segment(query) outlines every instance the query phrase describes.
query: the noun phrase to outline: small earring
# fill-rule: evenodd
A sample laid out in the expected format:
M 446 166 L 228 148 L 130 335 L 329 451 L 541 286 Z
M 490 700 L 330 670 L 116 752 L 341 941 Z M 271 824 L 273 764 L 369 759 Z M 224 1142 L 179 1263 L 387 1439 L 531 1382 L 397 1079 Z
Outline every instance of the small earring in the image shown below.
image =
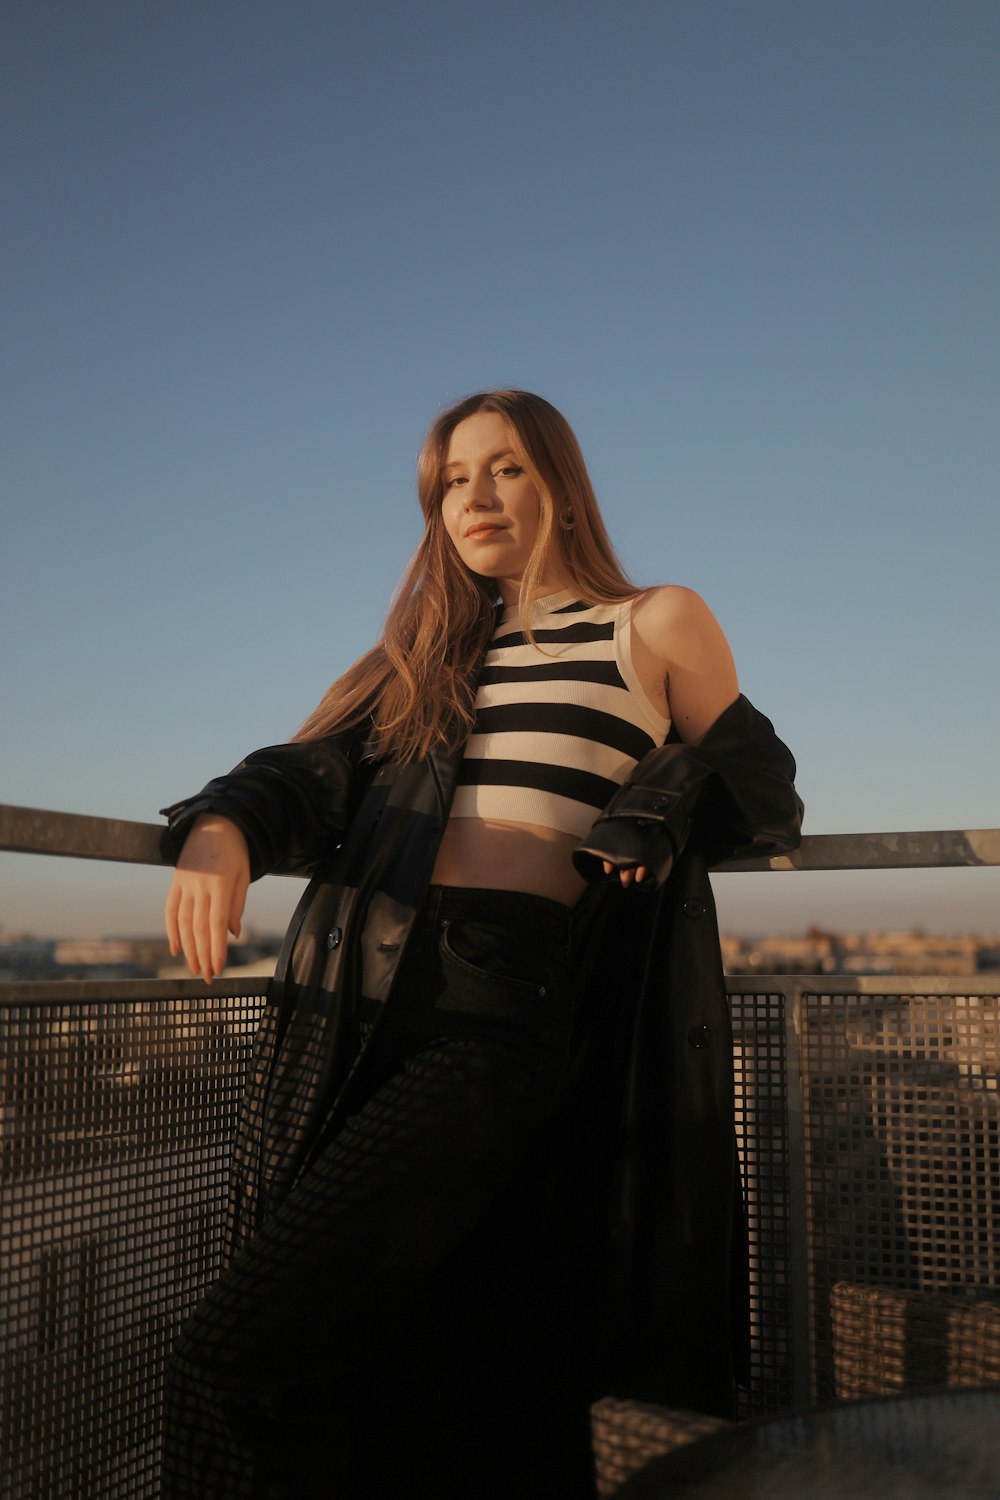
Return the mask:
M 559 523 L 562 528 L 568 531 L 574 529 L 575 523 L 571 503 L 567 503 L 559 513 Z

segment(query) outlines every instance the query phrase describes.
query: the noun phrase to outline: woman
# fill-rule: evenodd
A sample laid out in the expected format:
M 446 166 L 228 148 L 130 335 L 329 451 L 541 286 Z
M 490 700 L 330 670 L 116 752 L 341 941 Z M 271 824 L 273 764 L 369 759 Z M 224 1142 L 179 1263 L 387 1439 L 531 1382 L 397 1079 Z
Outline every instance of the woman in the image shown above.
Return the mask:
M 235 1150 L 228 1268 L 181 1333 L 167 1397 L 165 1496 L 586 1495 L 586 1402 L 610 1390 L 721 1410 L 731 1398 L 745 1305 L 732 1108 L 731 1047 L 706 864 L 730 854 L 776 852 L 797 842 L 800 811 L 790 754 L 739 692 L 728 644 L 704 602 L 683 587 L 636 590 L 616 563 L 574 435 L 554 407 L 523 391 L 470 396 L 432 424 L 418 466 L 425 535 L 377 646 L 338 680 L 291 744 L 263 750 L 168 813 L 167 847 L 178 863 L 165 914 L 171 944 L 207 982 L 222 970 L 250 879 L 279 868 L 313 873 L 288 933 L 265 1014 Z

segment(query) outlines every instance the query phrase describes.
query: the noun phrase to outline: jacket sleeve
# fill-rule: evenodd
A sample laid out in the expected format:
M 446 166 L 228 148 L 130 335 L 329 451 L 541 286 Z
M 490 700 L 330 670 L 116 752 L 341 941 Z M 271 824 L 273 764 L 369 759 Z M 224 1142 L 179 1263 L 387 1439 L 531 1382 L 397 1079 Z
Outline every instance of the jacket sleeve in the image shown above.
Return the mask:
M 169 822 L 161 837 L 161 851 L 166 862 L 175 863 L 197 817 L 203 812 L 215 812 L 231 820 L 245 836 L 250 854 L 251 880 L 270 872 L 308 873 L 329 850 L 346 825 L 362 778 L 360 767 L 368 725 L 364 724 L 320 740 L 300 741 L 264 748 L 250 755 L 227 775 L 212 780 L 197 794 L 160 810 Z
M 669 743 L 650 752 L 641 760 L 573 854 L 575 868 L 589 880 L 602 877 L 604 859 L 618 868 L 642 865 L 648 869 L 647 885 L 663 883 L 682 849 L 691 842 L 711 865 L 729 858 L 767 856 L 795 848 L 799 844 L 803 805 L 794 788 L 795 761 L 768 721 L 741 695 L 716 721 L 697 744 Z

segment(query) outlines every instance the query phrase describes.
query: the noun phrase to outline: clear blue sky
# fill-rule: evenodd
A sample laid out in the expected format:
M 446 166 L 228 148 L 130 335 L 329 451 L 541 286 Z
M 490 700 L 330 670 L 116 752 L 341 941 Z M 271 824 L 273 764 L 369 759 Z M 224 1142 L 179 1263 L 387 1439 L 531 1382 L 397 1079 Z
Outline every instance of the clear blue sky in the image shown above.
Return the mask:
M 412 470 L 423 429 L 442 403 L 483 386 L 519 383 L 562 407 L 580 435 L 613 536 L 638 582 L 682 581 L 704 593 L 730 636 L 745 689 L 797 753 L 809 832 L 1000 825 L 999 591 L 1000 5 L 992 0 L 515 0 L 502 6 L 455 0 L 349 6 L 325 0 L 9 0 L 0 13 L 0 159 L 2 166 L 3 665 L 0 800 L 145 820 L 257 746 L 287 737 L 338 672 L 378 636 L 390 592 L 420 533 Z M 729 876 L 716 881 L 728 927 L 795 931 L 805 923 L 1000 927 L 997 871 L 886 876 Z M 0 928 L 100 932 L 156 928 L 164 876 L 3 856 Z M 279 924 L 295 892 L 274 880 L 254 894 L 251 921 Z

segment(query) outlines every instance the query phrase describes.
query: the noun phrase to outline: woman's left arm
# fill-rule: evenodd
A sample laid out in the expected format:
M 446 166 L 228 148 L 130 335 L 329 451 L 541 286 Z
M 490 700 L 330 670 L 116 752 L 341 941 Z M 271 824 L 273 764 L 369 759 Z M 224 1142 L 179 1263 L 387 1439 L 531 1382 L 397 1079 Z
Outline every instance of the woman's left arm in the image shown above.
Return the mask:
M 664 709 L 684 743 L 696 743 L 739 694 L 737 674 L 729 644 L 716 618 L 700 595 L 687 587 L 669 585 L 650 590 L 637 601 L 632 610 L 632 662 L 651 700 Z M 648 876 L 645 866 L 619 868 L 622 885 L 643 881 Z M 604 874 L 611 875 L 616 867 L 608 860 L 603 861 Z
M 683 742 L 696 743 L 739 694 L 736 667 L 724 633 L 705 601 L 693 590 L 678 586 L 666 586 L 650 590 L 635 603 L 632 614 L 632 660 L 650 696 L 662 690 L 666 710 Z
M 736 856 L 773 855 L 798 846 L 803 808 L 794 787 L 795 761 L 770 724 L 739 692 L 732 658 L 723 633 L 705 603 L 688 589 L 666 588 L 643 597 L 634 607 L 633 664 L 647 694 L 676 722 L 677 736 L 643 757 L 572 855 L 576 867 L 589 881 L 603 874 L 624 884 L 661 884 L 691 837 L 709 863 Z

